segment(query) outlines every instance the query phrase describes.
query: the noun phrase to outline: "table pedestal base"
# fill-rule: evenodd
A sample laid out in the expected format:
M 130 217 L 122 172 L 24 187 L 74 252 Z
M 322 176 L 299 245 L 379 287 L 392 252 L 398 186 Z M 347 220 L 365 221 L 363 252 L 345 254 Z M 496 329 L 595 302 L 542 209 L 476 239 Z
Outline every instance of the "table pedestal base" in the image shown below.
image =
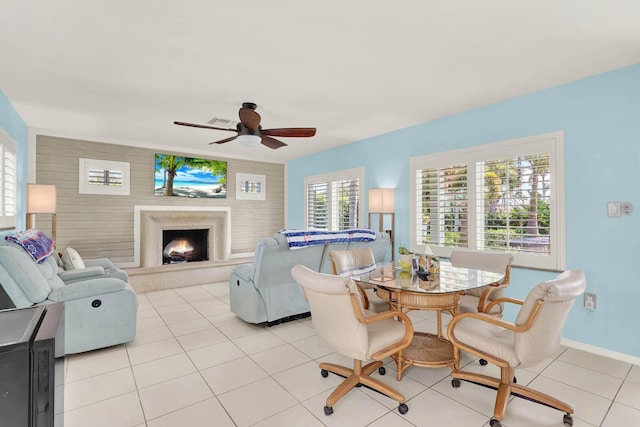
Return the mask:
M 434 367 L 449 367 L 453 368 L 457 363 L 457 358 L 455 354 L 453 345 L 446 339 L 433 334 L 422 332 L 415 332 L 414 337 L 410 346 L 392 356 L 397 365 L 397 379 L 401 380 L 404 370 L 411 366 Z

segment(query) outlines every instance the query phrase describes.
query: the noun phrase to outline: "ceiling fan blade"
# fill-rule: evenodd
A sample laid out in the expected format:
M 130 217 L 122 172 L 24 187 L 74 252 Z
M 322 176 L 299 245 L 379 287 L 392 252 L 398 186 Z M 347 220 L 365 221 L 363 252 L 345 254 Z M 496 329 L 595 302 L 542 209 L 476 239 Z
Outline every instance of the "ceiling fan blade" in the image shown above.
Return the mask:
M 237 132 L 237 129 L 224 128 L 212 126 L 182 122 L 178 121 L 174 121 L 174 124 L 184 126 L 199 128 L 212 129 L 216 130 L 231 131 Z
M 249 129 L 253 131 L 257 130 L 260 124 L 261 116 L 257 112 L 250 108 L 242 107 L 239 111 L 239 117 L 242 124 Z
M 227 138 L 222 140 L 211 142 L 210 141 L 209 145 L 216 144 L 221 144 L 235 140 L 238 136 L 239 135 L 235 135 L 235 136 Z
M 283 142 L 265 135 L 263 134 L 261 142 L 264 145 L 272 149 L 276 149 L 285 146 L 287 146 L 287 144 Z
M 283 137 L 313 137 L 316 133 L 316 128 L 277 128 L 275 129 L 266 129 L 262 130 L 262 134 L 265 135 Z

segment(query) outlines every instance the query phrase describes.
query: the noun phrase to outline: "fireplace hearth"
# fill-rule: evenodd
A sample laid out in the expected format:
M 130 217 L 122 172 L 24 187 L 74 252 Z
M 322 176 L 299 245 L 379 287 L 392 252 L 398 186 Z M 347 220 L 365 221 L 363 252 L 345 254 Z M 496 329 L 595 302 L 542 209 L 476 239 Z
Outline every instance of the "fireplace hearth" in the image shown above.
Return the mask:
M 204 261 L 208 261 L 208 239 L 209 229 L 188 229 L 186 230 L 163 230 L 162 245 L 162 256 L 163 264 L 171 264 L 191 262 Z

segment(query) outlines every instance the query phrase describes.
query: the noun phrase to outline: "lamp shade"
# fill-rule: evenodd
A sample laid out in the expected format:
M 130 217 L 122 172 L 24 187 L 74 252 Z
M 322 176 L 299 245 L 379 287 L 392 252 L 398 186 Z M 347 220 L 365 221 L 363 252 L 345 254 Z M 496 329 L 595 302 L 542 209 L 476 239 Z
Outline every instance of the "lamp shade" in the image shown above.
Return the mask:
M 375 189 L 369 189 L 369 213 L 394 213 L 395 205 L 394 189 L 390 188 L 379 188 Z
M 57 205 L 56 189 L 55 185 L 50 185 L 28 184 L 27 191 L 27 213 L 33 214 L 44 213 L 56 213 L 56 203 Z

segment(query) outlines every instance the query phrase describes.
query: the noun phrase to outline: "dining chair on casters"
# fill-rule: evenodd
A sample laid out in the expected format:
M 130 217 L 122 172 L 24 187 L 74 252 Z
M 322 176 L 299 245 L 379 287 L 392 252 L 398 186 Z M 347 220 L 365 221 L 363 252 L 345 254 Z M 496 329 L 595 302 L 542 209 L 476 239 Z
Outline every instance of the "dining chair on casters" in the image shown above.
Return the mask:
M 497 390 L 493 417 L 490 422 L 490 427 L 500 427 L 505 415 L 507 402 L 512 395 L 530 400 L 565 412 L 563 423 L 569 426 L 573 425 L 573 408 L 568 404 L 548 395 L 524 386 L 515 384 L 514 379 L 515 368 L 525 368 L 536 365 L 553 356 L 559 349 L 564 322 L 575 300 L 584 292 L 586 285 L 584 273 L 578 270 L 570 270 L 562 273 L 555 279 L 540 283 L 531 290 L 524 301 L 508 298 L 493 301 L 488 305 L 500 303 L 513 303 L 522 305 L 514 323 L 485 313 L 463 313 L 454 317 L 448 325 L 448 337 L 456 348 L 482 358 L 500 368 L 500 379 L 481 374 L 454 369 L 451 374 L 453 387 L 459 387 L 462 380 L 490 387 Z
M 493 301 L 504 297 L 504 289 L 510 284 L 510 277 L 511 265 L 514 259 L 510 253 L 485 252 L 466 250 L 452 250 L 450 260 L 453 267 L 471 268 L 485 270 L 500 273 L 505 273 L 504 278 L 499 282 L 495 284 L 481 288 L 465 291 L 461 298 L 459 312 L 486 312 L 490 314 L 501 315 L 503 308 L 503 304 L 495 304 L 488 310 L 487 305 Z
M 295 265 L 291 271 L 292 276 L 302 287 L 310 307 L 312 324 L 317 334 L 330 348 L 354 360 L 354 367 L 350 368 L 330 363 L 320 363 L 321 375 L 326 378 L 330 371 L 346 379 L 328 396 L 324 410 L 325 415 L 331 415 L 335 404 L 354 387 L 362 384 L 399 402 L 398 410 L 402 415 L 408 411 L 404 396 L 392 387 L 370 376 L 376 369 L 382 376 L 386 372 L 381 360 L 409 346 L 413 338 L 413 326 L 407 315 L 396 311 L 389 311 L 374 313 L 364 309 L 361 302 L 360 294 L 351 278 L 318 273 L 302 265 Z M 363 367 L 361 362 L 373 360 Z
M 511 266 L 514 257 L 508 253 L 485 252 L 466 250 L 452 250 L 450 260 L 453 267 L 474 268 L 500 273 L 504 272 L 505 276 L 500 282 L 481 288 L 468 290 L 463 293 L 460 298 L 459 312 L 487 312 L 487 305 L 493 301 L 504 297 L 504 289 L 509 286 Z M 491 307 L 489 313 L 501 317 L 504 306 L 504 304 L 496 304 Z M 480 357 L 479 362 L 481 366 L 487 366 L 487 361 Z
M 376 268 L 376 264 L 374 254 L 371 248 L 366 247 L 362 248 L 346 250 L 329 250 L 328 257 L 331 262 L 332 274 L 345 277 L 356 277 L 365 274 L 369 274 Z M 390 309 L 389 303 L 377 295 L 373 286 L 369 284 L 364 284 L 355 280 L 363 300 L 363 304 L 364 308 L 374 312 L 379 312 L 386 311 Z

